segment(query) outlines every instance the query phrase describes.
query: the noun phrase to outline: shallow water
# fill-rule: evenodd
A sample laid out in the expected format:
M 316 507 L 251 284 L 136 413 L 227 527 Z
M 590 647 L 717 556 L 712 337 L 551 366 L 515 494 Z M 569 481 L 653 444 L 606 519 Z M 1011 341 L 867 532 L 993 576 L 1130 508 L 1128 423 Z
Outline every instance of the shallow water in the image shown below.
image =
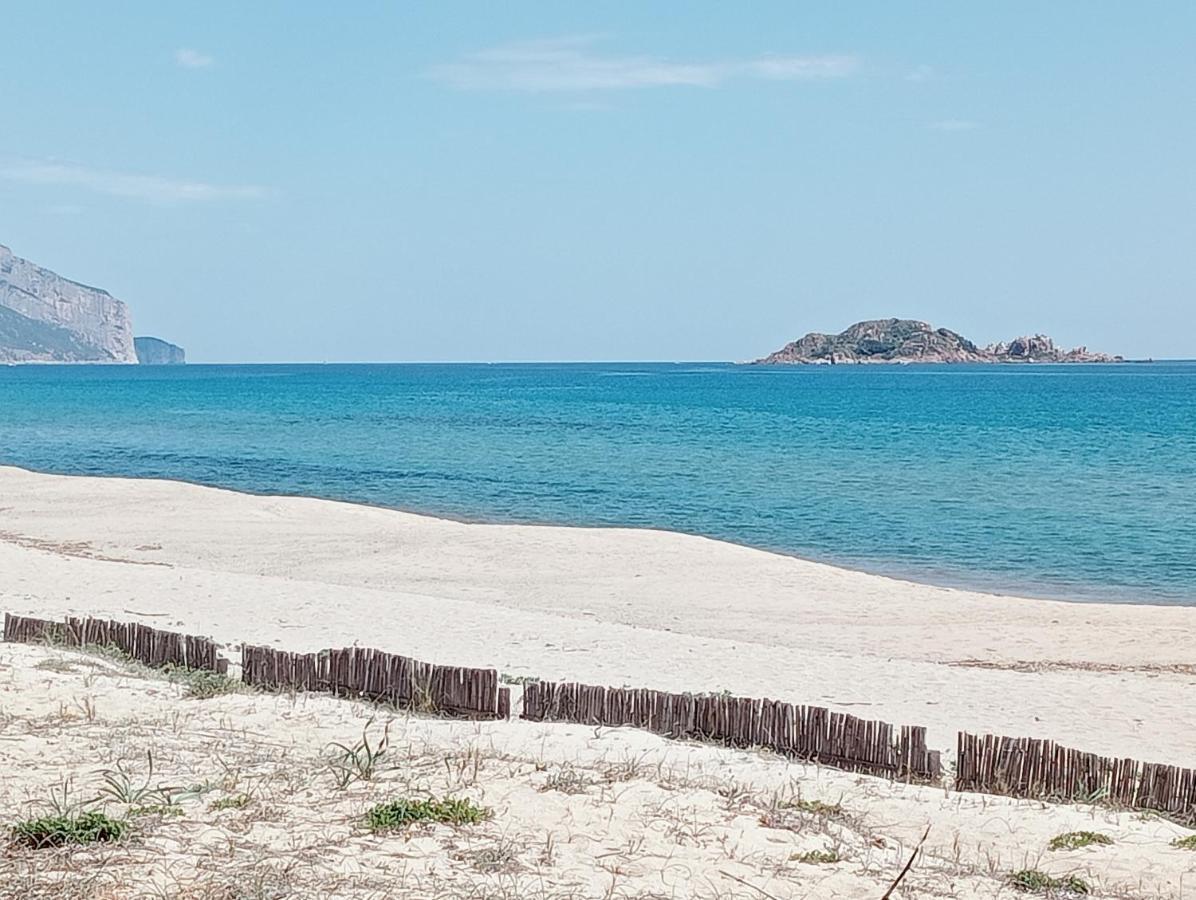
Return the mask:
M 468 519 L 657 527 L 702 534 L 870 571 L 1020 594 L 1145 602 L 1196 603 L 1196 363 L 1100 366 L 737 367 L 724 364 L 401 365 L 114 367 L 11 367 L 0 369 L 0 461 L 46 471 L 168 477 L 241 489 L 355 500 Z

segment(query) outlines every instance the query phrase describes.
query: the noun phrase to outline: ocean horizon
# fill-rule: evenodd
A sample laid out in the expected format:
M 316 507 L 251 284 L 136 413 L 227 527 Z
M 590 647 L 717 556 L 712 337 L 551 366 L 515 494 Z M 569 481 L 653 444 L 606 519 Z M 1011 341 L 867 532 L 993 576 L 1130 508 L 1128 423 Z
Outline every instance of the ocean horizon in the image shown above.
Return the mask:
M 882 575 L 1021 596 L 1196 605 L 1196 361 L 1089 365 L 942 365 L 763 367 L 720 363 L 417 363 L 188 365 L 179 367 L 19 366 L 0 369 L 0 462 L 49 473 L 167 478 L 257 493 L 316 496 L 469 521 L 657 528 L 705 536 Z

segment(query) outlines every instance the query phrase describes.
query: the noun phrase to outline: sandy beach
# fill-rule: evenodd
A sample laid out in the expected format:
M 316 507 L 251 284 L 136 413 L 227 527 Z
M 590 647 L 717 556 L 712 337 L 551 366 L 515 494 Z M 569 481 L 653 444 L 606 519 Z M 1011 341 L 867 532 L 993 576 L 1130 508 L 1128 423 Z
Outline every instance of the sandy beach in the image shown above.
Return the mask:
M 118 805 L 138 822 L 134 844 L 50 854 L 11 850 L 0 862 L 4 897 L 246 896 L 568 898 L 880 897 L 928 826 L 923 856 L 896 897 L 1006 897 L 1009 873 L 1025 868 L 1082 877 L 1096 896 L 1181 898 L 1196 879 L 1196 855 L 1170 845 L 1190 831 L 1153 817 L 1082 806 L 1059 806 L 914 786 L 787 762 L 769 754 L 679 743 L 631 730 L 525 723 L 461 723 L 389 713 L 328 697 L 231 694 L 198 701 L 159 676 L 67 650 L 0 643 L 0 766 L 21 776 L 2 781 L 0 808 L 8 820 L 40 808 L 51 791 L 86 793 L 115 770 L 152 782 L 200 786 L 158 813 Z M 886 579 L 694 537 L 652 531 L 464 524 L 386 510 L 303 498 L 258 497 L 171 482 L 52 476 L 0 468 L 0 609 L 36 616 L 95 615 L 213 636 L 233 649 L 242 640 L 300 650 L 358 642 L 434 661 L 498 667 L 503 673 L 682 690 L 724 690 L 823 705 L 862 716 L 929 726 L 930 745 L 949 751 L 957 728 L 1048 737 L 1096 751 L 1189 765 L 1196 725 L 1190 698 L 1196 676 L 1186 650 L 1196 632 L 1196 609 L 1049 602 L 949 590 Z M 395 839 L 363 833 L 360 822 L 370 803 L 399 791 L 474 797 L 494 814 L 474 830 L 424 829 Z M 340 792 L 327 783 L 327 745 L 359 739 L 363 729 L 388 734 L 402 762 Z M 1110 836 L 1112 846 L 1051 853 L 1052 836 L 1089 829 Z
M 303 498 L 261 497 L 164 481 L 52 476 L 0 467 L 0 608 L 41 616 L 96 614 L 213 636 L 224 643 L 248 641 L 302 651 L 357 642 L 438 662 L 496 667 L 504 673 L 673 690 L 720 690 L 825 706 L 864 717 L 927 726 L 931 746 L 950 750 L 958 730 L 1049 738 L 1094 752 L 1191 766 L 1196 737 L 1195 608 L 1057 602 L 939 588 L 860 573 L 696 537 L 647 530 L 465 524 L 382 509 Z

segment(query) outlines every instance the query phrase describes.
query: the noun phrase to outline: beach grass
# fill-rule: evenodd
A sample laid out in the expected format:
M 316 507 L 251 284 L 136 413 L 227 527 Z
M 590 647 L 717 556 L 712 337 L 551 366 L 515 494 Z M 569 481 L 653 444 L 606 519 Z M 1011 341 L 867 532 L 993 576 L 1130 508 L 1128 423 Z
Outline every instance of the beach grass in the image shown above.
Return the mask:
M 384 833 L 402 830 L 413 825 L 424 823 L 445 824 L 455 826 L 476 825 L 491 817 L 492 811 L 466 799 L 448 797 L 441 799 L 409 799 L 403 798 L 375 805 L 366 814 L 365 821 L 369 830 L 375 833 Z
M 814 850 L 795 854 L 790 857 L 791 861 L 799 863 L 812 865 L 823 864 L 832 864 L 840 861 L 840 856 L 836 851 L 818 850 Z
M 1100 845 L 1110 845 L 1114 843 L 1111 837 L 1101 833 L 1089 831 L 1075 831 L 1060 834 L 1052 838 L 1048 845 L 1048 849 L 1052 851 L 1074 850 L 1089 846 Z
M 29 819 L 15 824 L 9 828 L 13 843 L 36 849 L 117 841 L 126 836 L 130 830 L 129 822 L 121 819 L 114 819 L 97 810 L 78 813 L 60 813 Z
M 1055 897 L 1082 896 L 1089 894 L 1090 890 L 1088 884 L 1075 875 L 1052 876 L 1036 869 L 1024 869 L 1011 875 L 1008 880 L 1011 887 L 1020 892 L 1038 894 Z

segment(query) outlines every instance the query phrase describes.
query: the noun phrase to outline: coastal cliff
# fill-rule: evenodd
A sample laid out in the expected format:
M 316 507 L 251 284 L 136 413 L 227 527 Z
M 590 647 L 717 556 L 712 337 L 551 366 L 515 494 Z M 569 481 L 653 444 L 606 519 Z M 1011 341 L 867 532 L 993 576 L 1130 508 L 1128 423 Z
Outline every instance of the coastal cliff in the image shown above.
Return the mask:
M 135 346 L 138 362 L 143 365 L 180 365 L 185 363 L 185 351 L 180 347 L 155 337 L 135 337 Z
M 919 321 L 893 318 L 860 322 L 835 335 L 812 332 L 753 363 L 760 364 L 1011 363 L 1023 362 L 1074 363 L 1101 363 L 1122 361 L 1122 357 L 1088 351 L 1085 346 L 1067 350 L 1056 346 L 1051 338 L 1044 335 L 1024 336 L 1008 341 L 981 347 L 956 332 Z
M 139 360 L 128 306 L 104 290 L 73 281 L 14 254 L 8 247 L 0 245 L 0 363 L 41 362 L 55 363 L 78 362 L 136 364 Z
M 0 347 L 0 359 L 7 361 L 80 361 L 137 363 L 131 317 L 127 306 L 106 291 L 77 283 L 15 255 L 6 247 L 0 245 L 0 306 L 7 310 L 5 317 L 7 339 Z

